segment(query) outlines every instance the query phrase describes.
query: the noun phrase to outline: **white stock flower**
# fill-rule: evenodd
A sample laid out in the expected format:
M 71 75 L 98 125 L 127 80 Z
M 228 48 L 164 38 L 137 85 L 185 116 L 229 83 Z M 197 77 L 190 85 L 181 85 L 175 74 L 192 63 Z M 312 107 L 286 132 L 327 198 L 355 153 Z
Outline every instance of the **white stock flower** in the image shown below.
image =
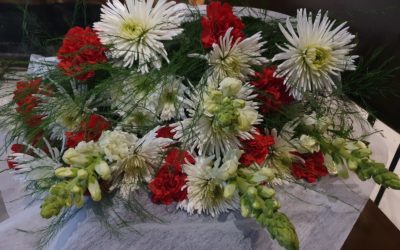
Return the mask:
M 285 83 L 290 89 L 292 95 L 297 99 L 301 99 L 304 92 L 311 91 L 330 91 L 336 86 L 332 77 L 339 77 L 341 72 L 348 70 L 355 70 L 354 59 L 358 57 L 349 55 L 355 45 L 351 43 L 355 36 L 349 33 L 345 22 L 334 28 L 334 21 L 329 20 L 326 13 L 323 17 L 320 10 L 314 21 L 311 14 L 307 15 L 306 9 L 299 9 L 297 12 L 297 25 L 295 30 L 288 18 L 286 21 L 286 30 L 280 23 L 279 26 L 288 43 L 283 47 L 278 47 L 283 51 L 274 56 L 273 61 L 284 61 L 277 67 L 277 77 L 285 77 Z
M 260 42 L 261 38 L 261 31 L 248 38 L 243 39 L 239 39 L 233 43 L 233 37 L 230 35 L 233 28 L 229 28 L 223 37 L 220 37 L 220 44 L 214 43 L 213 47 L 208 56 L 207 55 L 209 64 L 211 66 L 212 76 L 218 80 L 220 80 L 226 77 L 235 77 L 243 80 L 249 78 L 247 77 L 255 72 L 251 67 L 255 65 L 262 65 L 268 62 L 269 60 L 261 55 L 266 49 L 261 49 L 266 42 Z
M 117 0 L 111 0 L 101 7 L 101 14 L 99 22 L 94 23 L 94 28 L 97 32 L 102 43 L 106 45 L 110 45 L 110 54 L 116 61 L 121 60 L 124 67 L 130 67 L 137 63 L 139 70 L 143 73 L 148 72 L 151 67 L 160 68 L 163 57 L 168 63 L 167 53 L 162 42 L 171 39 L 183 31 L 179 26 L 184 14 L 173 1 L 160 0 L 155 2 L 152 0 L 127 0 L 125 5 Z
M 312 153 L 317 152 L 320 150 L 320 146 L 317 140 L 310 136 L 306 135 L 302 134 L 304 135 L 301 135 L 298 141 L 298 146 L 297 148 L 300 153 Z
M 109 161 L 120 161 L 128 156 L 130 147 L 135 144 L 138 139 L 135 135 L 120 131 L 104 131 L 99 139 L 98 143 L 104 152 L 106 156 Z

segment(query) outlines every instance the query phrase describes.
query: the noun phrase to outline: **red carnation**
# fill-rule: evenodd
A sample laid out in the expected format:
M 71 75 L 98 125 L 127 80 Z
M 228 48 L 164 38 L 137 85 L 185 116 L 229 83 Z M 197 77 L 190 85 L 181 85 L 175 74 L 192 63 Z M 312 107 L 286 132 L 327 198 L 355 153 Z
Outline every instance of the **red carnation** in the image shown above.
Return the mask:
M 110 123 L 102 116 L 95 114 L 91 114 L 88 120 L 87 121 L 83 121 L 80 125 L 80 130 L 75 132 L 67 132 L 65 133 L 67 140 L 66 144 L 68 148 L 72 148 L 76 147 L 79 142 L 84 141 L 97 141 L 103 132 L 111 127 Z
M 257 72 L 255 75 L 255 80 L 250 83 L 255 87 L 258 94 L 258 99 L 262 104 L 260 111 L 265 114 L 275 110 L 279 109 L 284 105 L 290 104 L 294 100 L 292 96 L 290 96 L 284 84 L 284 78 L 278 78 L 273 76 L 277 67 L 267 67 L 261 72 Z
M 303 164 L 297 162 L 292 164 L 292 175 L 297 179 L 303 179 L 310 183 L 312 183 L 316 182 L 319 177 L 326 176 L 328 173 L 326 166 L 324 164 L 324 158 L 322 153 L 320 152 L 316 152 L 312 154 L 307 154 L 293 153 L 304 159 L 305 163 Z
M 249 166 L 254 163 L 256 163 L 259 165 L 263 164 L 267 155 L 269 154 L 269 147 L 273 145 L 274 145 L 275 142 L 273 137 L 268 135 L 264 135 L 260 133 L 261 134 L 253 134 L 254 139 L 248 140 L 241 140 L 242 146 L 242 148 L 244 151 L 239 161 L 245 166 Z
M 173 138 L 175 134 L 175 132 L 172 132 L 173 128 L 169 126 L 165 126 L 160 128 L 156 131 L 156 137 L 161 138 L 168 138 L 173 139 Z
M 94 76 L 94 70 L 88 71 L 84 68 L 86 67 L 100 63 L 105 63 L 107 59 L 104 52 L 106 51 L 96 33 L 90 28 L 73 27 L 68 31 L 58 52 L 57 56 L 60 61 L 58 67 L 68 76 L 72 76 L 79 80 L 86 80 Z
M 232 7 L 227 3 L 222 4 L 221 2 L 211 2 L 207 7 L 207 16 L 201 18 L 202 31 L 201 36 L 201 40 L 203 47 L 207 49 L 212 47 L 213 43 L 219 43 L 219 37 L 224 36 L 227 30 L 232 27 L 231 35 L 234 43 L 236 40 L 244 38 L 243 29 L 244 29 L 244 25 L 238 17 L 233 14 Z
M 152 194 L 151 199 L 153 203 L 162 204 L 168 205 L 175 201 L 181 201 L 187 198 L 187 189 L 182 189 L 186 181 L 187 175 L 182 172 L 182 164 L 186 162 L 195 163 L 193 157 L 186 151 L 182 151 L 177 148 L 173 148 L 167 155 L 165 159 L 164 158 L 164 163 L 155 177 L 149 184 L 148 186 Z

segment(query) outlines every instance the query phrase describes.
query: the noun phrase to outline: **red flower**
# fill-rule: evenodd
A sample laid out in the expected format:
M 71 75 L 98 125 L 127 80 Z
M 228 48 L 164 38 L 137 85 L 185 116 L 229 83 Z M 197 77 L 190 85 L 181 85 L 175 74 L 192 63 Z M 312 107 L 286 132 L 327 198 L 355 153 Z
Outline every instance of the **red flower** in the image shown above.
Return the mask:
M 158 138 L 162 137 L 160 138 L 168 138 L 173 139 L 173 138 L 175 134 L 175 132 L 172 132 L 173 127 L 165 126 L 160 128 L 156 131 L 156 137 Z
M 224 36 L 227 30 L 232 27 L 231 35 L 233 38 L 233 44 L 236 40 L 244 38 L 244 35 L 242 31 L 244 29 L 244 25 L 240 19 L 233 14 L 232 7 L 228 3 L 212 2 L 207 7 L 207 16 L 201 18 L 202 31 L 201 36 L 201 40 L 203 47 L 207 49 L 212 47 L 212 44 L 219 43 L 219 37 Z
M 182 172 L 182 163 L 189 162 L 193 164 L 195 162 L 192 156 L 186 151 L 182 151 L 177 148 L 173 148 L 167 155 L 165 159 L 164 158 L 164 163 L 155 177 L 149 184 L 148 186 L 152 194 L 151 199 L 153 203 L 162 204 L 168 205 L 175 201 L 181 201 L 187 198 L 187 189 L 182 189 L 186 181 L 187 175 Z
M 16 90 L 14 92 L 13 100 L 16 102 L 17 106 L 16 111 L 22 115 L 27 116 L 31 114 L 33 109 L 39 104 L 39 102 L 38 98 L 33 95 L 39 93 L 39 87 L 41 83 L 41 78 L 37 78 L 27 82 L 21 81 L 17 82 L 16 86 Z
M 250 164 L 256 163 L 260 165 L 264 162 L 266 157 L 269 153 L 269 147 L 273 145 L 274 145 L 275 142 L 273 137 L 268 135 L 264 135 L 260 133 L 261 134 L 253 134 L 254 139 L 250 140 L 241 140 L 242 146 L 242 148 L 244 151 L 239 161 L 246 167 L 252 165 Z
M 68 148 L 72 148 L 76 147 L 79 142 L 84 141 L 97 141 L 103 132 L 111 127 L 110 123 L 102 116 L 95 114 L 91 114 L 88 120 L 81 123 L 80 126 L 80 130 L 75 132 L 69 132 L 69 131 L 65 133 L 67 140 L 66 145 Z
M 26 146 L 22 144 L 13 144 L 11 147 L 11 151 L 14 153 L 22 153 L 26 150 Z M 14 157 L 12 156 L 8 156 L 7 159 L 7 164 L 10 169 L 14 169 L 15 167 Z
M 258 99 L 262 104 L 260 111 L 265 114 L 275 110 L 279 109 L 284 105 L 290 104 L 294 100 L 292 96 L 290 96 L 284 83 L 284 79 L 274 77 L 276 67 L 267 67 L 261 72 L 257 72 L 255 75 L 255 80 L 249 83 L 254 86 L 259 94 L 258 95 Z
M 316 152 L 312 154 L 307 154 L 293 153 L 304 159 L 305 161 L 304 165 L 300 163 L 296 163 L 298 162 L 292 164 L 292 175 L 297 179 L 303 179 L 310 183 L 312 183 L 316 182 L 319 177 L 326 176 L 328 173 L 326 166 L 324 164 L 324 158 L 322 153 L 320 152 Z
M 60 61 L 58 67 L 68 76 L 72 76 L 79 80 L 86 80 L 94 76 L 94 70 L 88 71 L 85 68 L 91 65 L 100 63 L 104 63 L 108 60 L 105 55 L 106 48 L 103 47 L 96 33 L 91 28 L 87 27 L 85 29 L 80 27 L 73 27 L 68 31 L 58 52 L 57 56 Z

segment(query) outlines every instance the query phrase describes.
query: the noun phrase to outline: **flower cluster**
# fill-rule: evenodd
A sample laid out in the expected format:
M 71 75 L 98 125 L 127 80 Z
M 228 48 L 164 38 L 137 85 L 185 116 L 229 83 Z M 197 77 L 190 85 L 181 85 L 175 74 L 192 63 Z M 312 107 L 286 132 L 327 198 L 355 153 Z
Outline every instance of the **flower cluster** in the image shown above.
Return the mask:
M 68 76 L 72 76 L 79 80 L 86 80 L 94 76 L 96 73 L 89 67 L 98 64 L 107 62 L 107 59 L 105 55 L 106 49 L 102 44 L 95 31 L 88 27 L 84 28 L 78 27 L 73 27 L 66 34 L 61 47 L 58 52 L 57 56 L 59 60 L 58 67 Z
M 58 54 L 59 63 L 52 74 L 17 84 L 11 109 L 17 116 L 9 118 L 27 131 L 13 131 L 13 138 L 23 138 L 35 131 L 34 142 L 17 141 L 11 148 L 8 164 L 14 173 L 29 182 L 28 186 L 39 189 L 32 191 L 42 198 L 41 215 L 45 218 L 51 218 L 73 207 L 82 207 L 88 198 L 99 203 L 107 196 L 122 199 L 124 207 L 140 214 L 143 207 L 129 204 L 138 189 L 147 192 L 153 203 L 174 206 L 189 213 L 207 214 L 214 216 L 239 208 L 243 216 L 253 218 L 287 249 L 299 249 L 299 243 L 294 227 L 282 212 L 274 189 L 276 185 L 305 182 L 314 183 L 329 176 L 348 177 L 351 170 L 362 180 L 372 179 L 387 188 L 400 189 L 400 177 L 386 169 L 384 165 L 371 159 L 371 151 L 354 131 L 356 108 L 349 104 L 343 93 L 332 92 L 330 98 L 323 92 L 332 90 L 344 70 L 355 70 L 354 60 L 356 56 L 351 55 L 353 37 L 343 23 L 335 27 L 333 21 L 319 12 L 315 18 L 304 10 L 298 10 L 296 26 L 288 18 L 285 25 L 270 25 L 263 20 L 239 18 L 228 3 L 213 2 L 207 6 L 206 15 L 201 17 L 192 14 L 195 7 L 164 0 L 110 0 L 101 7 L 100 21 L 94 24 L 93 29 L 74 27 L 67 33 Z M 262 32 L 271 31 L 272 36 L 280 31 L 288 43 L 277 45 L 282 51 L 272 57 L 272 62 L 279 61 L 279 65 L 273 65 L 266 57 L 276 44 L 266 42 Z M 45 146 L 36 147 L 39 139 Z M 254 31 L 255 26 L 263 30 Z

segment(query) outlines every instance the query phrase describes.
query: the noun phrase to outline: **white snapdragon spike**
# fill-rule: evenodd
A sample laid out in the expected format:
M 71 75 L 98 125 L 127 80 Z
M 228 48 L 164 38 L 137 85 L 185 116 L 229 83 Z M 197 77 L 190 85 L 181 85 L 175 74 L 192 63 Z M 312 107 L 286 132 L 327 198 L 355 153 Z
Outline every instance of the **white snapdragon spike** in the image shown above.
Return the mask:
M 256 96 L 248 84 L 234 78 L 226 78 L 220 82 L 209 81 L 206 91 L 200 91 L 193 88 L 190 97 L 185 100 L 189 117 L 174 125 L 175 139 L 179 139 L 184 144 L 189 146 L 192 153 L 197 152 L 198 155 L 216 155 L 218 158 L 230 150 L 235 150 L 241 148 L 240 139 L 252 139 L 252 133 L 257 133 L 254 125 L 258 124 L 262 121 L 261 116 L 257 111 L 258 106 L 253 100 Z
M 269 60 L 261 55 L 266 50 L 261 48 L 267 42 L 261 42 L 261 31 L 248 38 L 243 39 L 239 39 L 233 42 L 233 37 L 230 35 L 233 28 L 229 28 L 223 37 L 220 37 L 220 44 L 213 44 L 212 49 L 207 57 L 209 65 L 211 66 L 211 73 L 213 77 L 220 80 L 226 77 L 235 77 L 244 80 L 248 78 L 248 76 L 254 74 L 254 71 L 251 67 L 255 65 L 262 65 L 268 62 Z
M 111 57 L 117 60 L 122 60 L 122 66 L 126 67 L 130 67 L 137 63 L 139 71 L 143 73 L 148 72 L 150 68 L 160 68 L 163 57 L 168 63 L 167 53 L 162 42 L 166 40 L 170 40 L 183 31 L 179 26 L 184 14 L 173 1 L 160 0 L 155 2 L 152 0 L 127 0 L 125 5 L 117 0 L 111 0 L 101 7 L 100 21 L 94 24 L 94 28 L 97 32 L 102 43 L 109 46 Z
M 29 154 L 23 153 L 14 153 L 10 155 L 10 159 L 14 164 L 14 172 L 18 178 L 20 178 L 24 181 L 39 180 L 52 177 L 54 176 L 54 171 L 63 165 L 61 162 L 61 154 L 59 150 L 55 147 L 51 147 L 47 140 L 44 139 L 46 145 L 48 149 L 48 153 L 44 152 L 42 149 L 33 147 L 33 146 L 25 144 L 28 149 L 33 152 Z
M 297 99 L 300 100 L 305 92 L 310 91 L 331 91 L 335 86 L 334 77 L 338 78 L 341 72 L 348 70 L 355 70 L 354 60 L 359 56 L 349 55 L 352 50 L 355 46 L 352 42 L 355 36 L 348 32 L 348 27 L 343 23 L 334 28 L 334 21 L 329 20 L 327 14 L 322 17 L 321 11 L 319 11 L 314 21 L 311 14 L 307 15 L 306 9 L 301 9 L 297 11 L 297 25 L 295 30 L 288 18 L 286 21 L 287 30 L 279 23 L 280 29 L 288 42 L 284 47 L 278 47 L 283 51 L 274 56 L 273 61 L 284 61 L 277 67 L 277 77 L 285 77 L 285 83 L 293 96 Z
M 241 154 L 241 150 L 234 150 L 227 153 L 222 162 L 221 159 L 214 160 L 214 157 L 198 157 L 195 164 L 186 163 L 183 167 L 183 171 L 187 174 L 187 181 L 184 188 L 187 188 L 188 195 L 186 200 L 178 204 L 178 208 L 181 208 L 192 214 L 196 212 L 199 214 L 209 214 L 213 216 L 216 216 L 221 213 L 238 208 L 238 194 L 236 193 L 228 198 L 224 196 L 224 188 L 226 184 L 226 180 L 230 177 L 235 175 L 238 167 Z
M 156 132 L 160 127 L 156 127 L 143 137 L 135 141 L 128 149 L 129 151 L 126 157 L 118 161 L 112 166 L 113 174 L 113 183 L 111 190 L 119 188 L 122 196 L 127 198 L 131 192 L 139 188 L 139 184 L 142 182 L 148 182 L 152 179 L 153 169 L 159 165 L 167 148 L 172 142 L 174 141 L 168 138 L 156 138 Z

